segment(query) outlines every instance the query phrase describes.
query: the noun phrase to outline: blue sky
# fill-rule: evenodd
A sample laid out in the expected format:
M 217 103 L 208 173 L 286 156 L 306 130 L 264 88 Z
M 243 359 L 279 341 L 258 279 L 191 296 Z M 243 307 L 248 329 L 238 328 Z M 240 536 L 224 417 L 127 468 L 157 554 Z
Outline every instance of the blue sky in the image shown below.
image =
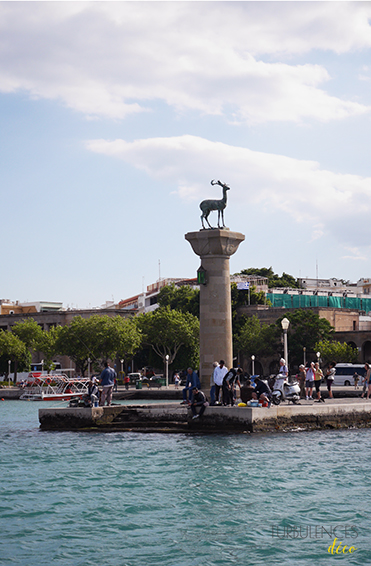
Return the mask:
M 0 137 L 2 257 L 1 298 L 23 301 L 61 301 L 65 306 L 85 308 L 132 296 L 160 277 L 193 277 L 199 264 L 183 234 L 200 229 L 199 203 L 206 198 L 221 198 L 221 187 L 209 185 L 212 178 L 229 184 L 226 226 L 247 236 L 231 261 L 231 273 L 250 267 L 272 267 L 277 274 L 286 271 L 297 277 L 316 277 L 333 277 L 356 281 L 361 277 L 371 277 L 371 158 L 370 116 L 371 106 L 371 2 L 0 2 Z

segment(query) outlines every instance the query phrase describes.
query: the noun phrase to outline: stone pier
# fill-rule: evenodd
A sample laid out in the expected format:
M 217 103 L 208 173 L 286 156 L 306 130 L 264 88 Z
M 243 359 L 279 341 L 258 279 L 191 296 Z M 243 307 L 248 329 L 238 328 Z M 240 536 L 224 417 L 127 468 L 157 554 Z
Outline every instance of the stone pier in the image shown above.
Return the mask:
M 211 229 L 187 233 L 184 238 L 190 243 L 195 254 L 201 257 L 201 265 L 199 270 L 200 278 L 204 282 L 200 284 L 200 375 L 201 385 L 206 391 L 210 385 L 210 379 L 213 369 L 213 362 L 224 358 L 227 368 L 233 367 L 232 324 L 229 259 L 237 250 L 239 245 L 246 238 L 243 234 L 225 229 Z
M 39 409 L 39 421 L 41 430 L 86 430 L 108 432 L 143 432 L 180 433 L 195 432 L 199 433 L 226 432 L 232 433 L 251 432 L 274 432 L 294 430 L 311 430 L 353 428 L 371 428 L 371 403 L 361 399 L 347 400 L 333 400 L 315 405 L 304 400 L 302 405 L 282 405 L 265 408 L 208 406 L 202 418 L 193 420 L 191 411 L 187 406 L 175 403 L 144 405 L 117 405 L 109 407 L 85 408 L 62 407 Z

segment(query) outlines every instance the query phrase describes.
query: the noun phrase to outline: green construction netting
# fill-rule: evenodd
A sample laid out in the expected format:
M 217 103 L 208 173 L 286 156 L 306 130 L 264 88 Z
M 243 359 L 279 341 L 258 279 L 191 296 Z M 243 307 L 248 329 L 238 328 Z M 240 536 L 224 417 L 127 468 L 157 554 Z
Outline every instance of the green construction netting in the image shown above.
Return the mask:
M 283 294 L 267 293 L 267 297 L 271 302 L 273 307 L 292 308 L 319 307 L 346 308 L 357 310 L 363 310 L 367 312 L 371 311 L 371 299 L 362 299 L 355 297 L 341 297 L 309 295 L 297 295 Z
M 268 292 L 267 297 L 271 302 L 273 307 L 277 307 L 292 308 L 292 297 L 291 295 L 283 294 L 277 294 L 269 293 Z
M 362 303 L 362 310 L 363 310 L 367 312 L 371 311 L 371 298 L 369 299 L 361 299 Z
M 308 298 L 307 296 L 299 295 L 294 295 L 292 296 L 293 302 L 293 307 L 295 308 L 299 308 L 306 307 L 310 306 L 310 302 L 307 300 Z
M 332 296 L 328 297 L 329 307 L 338 308 L 343 308 L 343 297 L 330 297 Z
M 353 309 L 358 310 L 362 310 L 361 304 L 361 300 L 360 298 L 352 297 L 346 297 L 345 300 L 345 308 Z

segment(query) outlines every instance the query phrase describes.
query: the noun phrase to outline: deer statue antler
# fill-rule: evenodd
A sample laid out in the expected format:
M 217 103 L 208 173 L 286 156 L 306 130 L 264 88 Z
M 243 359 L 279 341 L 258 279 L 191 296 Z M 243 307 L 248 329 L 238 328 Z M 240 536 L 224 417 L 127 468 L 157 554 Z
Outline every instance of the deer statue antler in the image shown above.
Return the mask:
M 222 187 L 224 188 L 225 187 L 229 189 L 231 188 L 227 185 L 228 184 L 222 183 L 219 179 L 218 181 L 212 180 L 211 183 L 211 185 L 215 185 L 217 184 Z

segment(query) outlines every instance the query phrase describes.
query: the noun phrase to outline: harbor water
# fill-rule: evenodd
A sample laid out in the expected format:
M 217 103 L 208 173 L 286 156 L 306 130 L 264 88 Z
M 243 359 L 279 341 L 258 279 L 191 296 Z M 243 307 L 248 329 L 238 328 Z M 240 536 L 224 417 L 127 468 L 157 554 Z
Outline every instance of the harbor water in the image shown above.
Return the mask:
M 127 433 L 41 432 L 38 426 L 38 409 L 52 404 L 34 402 L 8 401 L 0 403 L 1 483 L 0 516 L 0 562 L 2 566 L 254 566 L 263 565 L 306 566 L 335 564 L 364 565 L 371 564 L 371 499 L 370 495 L 371 429 L 267 434 L 149 434 Z

